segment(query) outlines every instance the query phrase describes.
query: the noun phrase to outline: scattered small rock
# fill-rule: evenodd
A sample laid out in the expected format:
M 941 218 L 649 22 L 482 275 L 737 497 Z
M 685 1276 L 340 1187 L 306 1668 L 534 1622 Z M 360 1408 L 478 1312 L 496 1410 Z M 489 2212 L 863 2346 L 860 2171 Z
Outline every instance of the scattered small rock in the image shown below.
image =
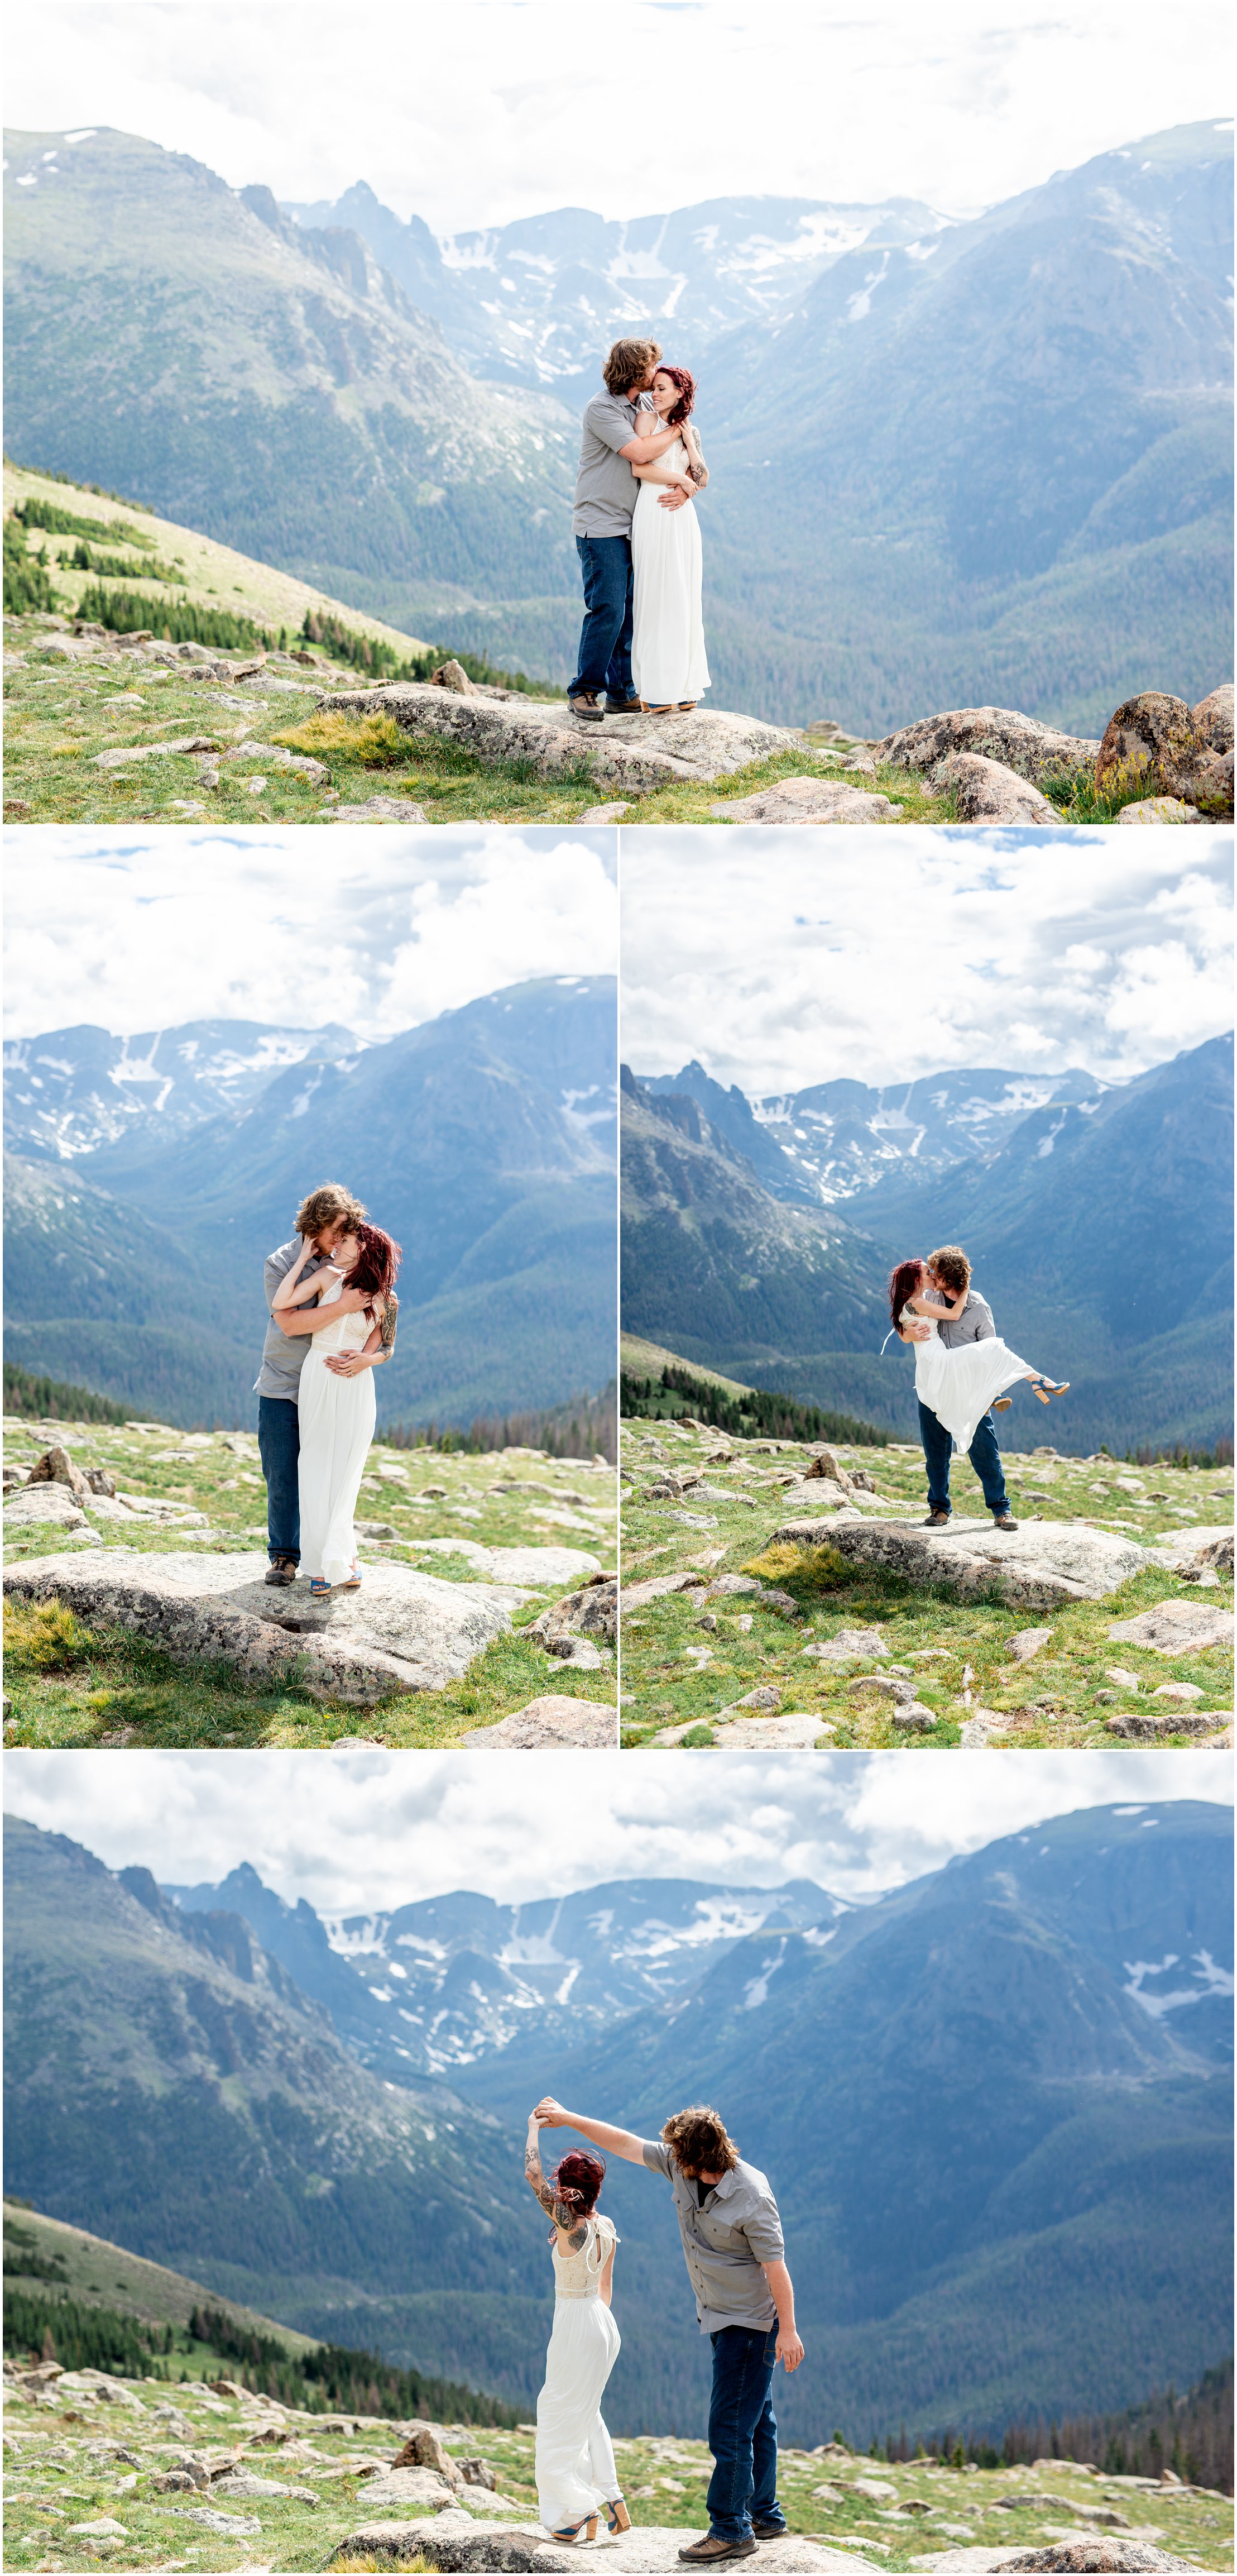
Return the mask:
M 715 819 L 744 823 L 816 826 L 836 824 L 880 824 L 900 820 L 903 809 L 886 797 L 819 776 L 783 779 L 769 788 L 742 799 L 717 802 L 708 809 Z
M 1052 1631 L 1047 1628 L 1030 1628 L 1019 1632 L 1009 1640 L 1008 1650 L 1017 1664 L 1028 1661 L 1038 1654 L 1050 1641 Z
M 1198 824 L 1204 819 L 1196 808 L 1180 799 L 1167 796 L 1159 796 L 1124 805 L 1118 812 L 1117 823 L 1122 826 L 1144 827 L 1169 825 Z

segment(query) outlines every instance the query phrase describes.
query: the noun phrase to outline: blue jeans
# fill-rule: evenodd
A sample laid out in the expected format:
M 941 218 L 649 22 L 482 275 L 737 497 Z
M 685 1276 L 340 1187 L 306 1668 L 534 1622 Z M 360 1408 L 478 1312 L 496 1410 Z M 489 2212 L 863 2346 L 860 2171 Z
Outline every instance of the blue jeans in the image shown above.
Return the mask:
M 606 694 L 626 702 L 633 693 L 631 666 L 633 580 L 631 545 L 629 537 L 598 538 L 577 536 L 575 541 L 582 568 L 586 611 L 580 640 L 578 673 L 569 686 L 569 698 L 584 694 Z
M 777 2497 L 777 2442 L 771 2390 L 776 2357 L 777 2326 L 762 2331 L 730 2326 L 712 2333 L 713 2377 L 707 2440 L 716 2462 L 707 2493 L 711 2533 L 730 2542 L 751 2537 L 753 2519 L 767 2528 L 787 2528 Z
M 258 1437 L 261 1463 L 268 1490 L 268 1553 L 272 1561 L 282 1555 L 300 1564 L 299 1481 L 299 1411 L 295 1400 L 259 1397 Z
M 918 1404 L 920 1435 L 928 1470 L 928 1508 L 951 1511 L 949 1484 L 953 1437 L 921 1400 Z M 985 1505 L 994 1515 L 1004 1515 L 1009 1508 L 993 1416 L 990 1410 L 978 1425 L 969 1450 L 969 1460 L 981 1484 Z

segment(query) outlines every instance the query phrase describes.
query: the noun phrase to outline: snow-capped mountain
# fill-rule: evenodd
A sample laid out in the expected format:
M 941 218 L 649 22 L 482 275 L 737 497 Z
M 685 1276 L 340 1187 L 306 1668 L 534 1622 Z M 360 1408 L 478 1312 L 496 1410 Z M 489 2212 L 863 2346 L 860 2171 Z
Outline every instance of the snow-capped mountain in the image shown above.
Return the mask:
M 936 248 L 947 220 L 916 200 L 863 204 L 766 196 L 725 198 L 629 220 L 610 221 L 580 208 L 563 208 L 503 225 L 439 238 L 415 215 L 405 223 L 360 182 L 335 201 L 282 208 L 299 227 L 314 231 L 343 229 L 360 236 L 420 309 L 436 318 L 453 346 L 482 377 L 546 387 L 596 372 L 599 348 L 624 333 L 655 329 L 667 346 L 677 332 L 685 352 L 745 323 L 777 324 L 837 262 L 861 260 L 846 289 L 853 305 L 873 291 L 894 251 L 922 261 Z
M 664 2006 L 685 1997 L 733 1946 L 761 1933 L 797 1933 L 813 1945 L 829 1941 L 851 1906 L 807 1881 L 772 1890 L 740 1889 L 687 1881 L 623 1881 L 521 1906 L 504 1906 L 468 1890 L 371 1915 L 319 1916 L 303 1901 L 292 1909 L 245 1863 L 217 1886 L 175 1887 L 166 1891 L 184 1910 L 239 1913 L 262 1944 L 331 2014 L 337 2028 L 369 2065 L 394 2067 L 404 2082 L 414 2073 L 443 2074 L 526 2044 L 541 2049 L 604 2033 L 620 2015 Z
M 1114 1086 L 1079 1069 L 1050 1075 L 962 1067 L 878 1087 L 843 1077 L 788 1093 L 748 1099 L 734 1084 L 727 1091 L 694 1059 L 673 1076 L 640 1077 L 644 1090 L 653 1096 L 688 1095 L 702 1107 L 712 1126 L 750 1161 L 764 1187 L 775 1197 L 827 1204 L 855 1197 L 904 1169 L 906 1178 L 925 1181 L 968 1161 L 986 1162 L 1002 1152 L 1015 1128 L 1034 1113 L 1069 1106 L 1089 1112 Z
M 360 1052 L 363 1044 L 341 1027 L 305 1030 L 219 1019 L 119 1037 L 91 1024 L 61 1029 L 4 1044 L 6 1130 L 9 1150 L 41 1159 L 72 1161 L 142 1132 L 171 1142 L 220 1114 L 246 1109 L 278 1073 L 306 1061 L 325 1062 Z

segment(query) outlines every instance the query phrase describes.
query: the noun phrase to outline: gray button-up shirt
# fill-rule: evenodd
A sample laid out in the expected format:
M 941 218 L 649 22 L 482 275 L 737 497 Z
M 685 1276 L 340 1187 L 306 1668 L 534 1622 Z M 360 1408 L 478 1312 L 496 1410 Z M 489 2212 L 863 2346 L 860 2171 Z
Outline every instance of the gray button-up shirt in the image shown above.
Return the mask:
M 638 404 L 604 390 L 590 401 L 584 414 L 572 530 L 577 535 L 600 537 L 630 537 L 633 514 L 640 487 L 628 461 L 618 451 L 636 436 Z M 655 424 L 651 418 L 644 434 L 651 434 Z
M 777 2205 L 765 2174 L 741 2160 L 707 2193 L 703 2207 L 698 2205 L 696 2183 L 683 2175 L 668 2147 L 662 2141 L 643 2141 L 644 2166 L 670 2181 L 701 2332 L 708 2335 L 729 2326 L 765 2331 L 777 2320 L 777 2308 L 760 2265 L 784 2259 L 784 2243 Z
M 942 1316 L 938 1329 L 938 1339 L 948 1348 L 995 1337 L 995 1324 L 991 1308 L 985 1298 L 972 1288 L 960 1316 L 955 1320 L 948 1320 Z M 925 1303 L 938 1304 L 938 1292 L 930 1289 L 925 1292 Z
M 313 1336 L 307 1335 L 288 1336 L 270 1312 L 277 1289 L 295 1263 L 302 1247 L 299 1235 L 269 1254 L 264 1262 L 264 1293 L 269 1316 L 259 1376 L 253 1390 L 260 1395 L 298 1403 L 300 1373 Z M 313 1254 L 306 1265 L 303 1276 L 308 1277 L 327 1265 L 325 1255 Z

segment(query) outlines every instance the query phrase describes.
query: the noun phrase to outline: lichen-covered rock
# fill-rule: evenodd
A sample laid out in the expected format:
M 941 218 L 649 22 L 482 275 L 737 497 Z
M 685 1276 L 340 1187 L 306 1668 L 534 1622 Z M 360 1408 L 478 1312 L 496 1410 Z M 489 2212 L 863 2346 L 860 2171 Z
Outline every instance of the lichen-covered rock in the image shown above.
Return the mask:
M 56 1483 L 20 1486 L 4 1498 L 3 1517 L 5 1531 L 11 1533 L 22 1527 L 52 1527 L 71 1535 L 98 1538 L 98 1532 L 93 1532 L 76 1495 L 69 1487 Z
M 901 820 L 902 808 L 887 797 L 820 776 L 789 777 L 743 799 L 716 802 L 709 809 L 713 818 L 732 823 L 819 826 L 839 824 L 884 824 Z
M 484 762 L 515 758 L 531 761 L 538 776 L 549 779 L 585 760 L 597 782 L 637 794 L 681 778 L 709 780 L 788 749 L 803 749 L 801 737 L 788 729 L 724 711 L 700 709 L 666 718 L 625 716 L 586 726 L 564 704 L 517 696 L 495 697 L 484 691 L 462 695 L 435 685 L 400 682 L 373 689 L 331 691 L 320 698 L 320 705 L 363 715 L 386 710 L 407 733 L 433 732 L 453 740 Z
M 1219 755 L 1232 752 L 1234 748 L 1234 687 L 1231 682 L 1217 687 L 1193 708 L 1192 713 L 1199 736 L 1205 748 Z
M 838 1518 L 829 1523 L 829 1544 L 851 1562 L 886 1568 L 917 1584 L 942 1586 L 962 1597 L 993 1591 L 1013 1606 L 1050 1610 L 1071 1599 L 1103 1599 L 1151 1561 L 1151 1553 L 1134 1542 L 1077 1524 L 1039 1524 L 1012 1532 L 995 1532 L 992 1523 L 955 1515 L 944 1530 L 881 1520 Z M 772 1533 L 768 1544 L 820 1545 L 821 1523 L 812 1520 L 787 1522 Z
M 1203 819 L 1197 808 L 1176 797 L 1156 796 L 1127 804 L 1118 811 L 1117 820 L 1119 826 L 1136 827 L 1177 826 L 1201 823 Z
M 90 1490 L 87 1479 L 62 1446 L 55 1445 L 44 1452 L 30 1469 L 27 1480 L 28 1485 L 50 1482 L 65 1486 L 80 1500 L 85 1499 Z
M 947 755 L 931 774 L 933 785 L 952 793 L 958 818 L 964 822 L 1024 826 L 1056 825 L 1057 812 L 1037 786 L 999 761 L 971 752 L 960 751 Z
M 601 1574 L 594 1577 L 580 1589 L 565 1596 L 541 1614 L 524 1633 L 534 1637 L 552 1654 L 569 1652 L 572 1639 L 583 1636 L 610 1646 L 616 1643 L 618 1590 L 618 1578 Z
M 460 1737 L 460 1744 L 489 1750 L 558 1748 L 616 1750 L 618 1743 L 618 1710 L 612 1705 L 548 1693 L 537 1698 L 491 1727 L 471 1730 Z
M 312 1694 L 367 1705 L 399 1691 L 440 1689 L 464 1675 L 479 1652 L 510 1628 L 513 1595 L 487 1585 L 449 1583 L 395 1563 L 367 1567 L 362 1590 L 312 1602 L 307 1581 L 278 1591 L 265 1585 L 265 1557 L 253 1553 L 194 1556 L 111 1549 L 89 1560 L 71 1554 L 40 1558 L 5 1570 L 4 1588 L 27 1598 L 62 1600 L 88 1622 L 125 1627 L 148 1638 L 179 1662 L 226 1661 L 256 1687 L 299 1685 Z
M 1093 765 L 1100 745 L 1095 740 L 1073 737 L 1016 711 L 989 706 L 945 712 L 903 727 L 873 746 L 875 762 L 931 774 L 952 754 L 969 753 L 1000 764 L 1034 784 L 1046 776 Z
M 1152 786 L 1159 792 L 1211 813 L 1233 809 L 1233 757 L 1231 745 L 1223 753 L 1212 748 L 1190 707 L 1183 701 L 1160 691 L 1145 691 L 1123 703 L 1110 719 L 1101 742 L 1096 767 L 1097 790 L 1112 799 L 1137 786 Z M 1214 719 L 1208 718 L 1208 731 L 1214 728 Z
M 1108 1635 L 1115 1642 L 1136 1645 L 1165 1656 L 1178 1656 L 1220 1645 L 1232 1645 L 1234 1637 L 1234 1613 L 1198 1602 L 1167 1598 L 1132 1619 L 1109 1624 Z

